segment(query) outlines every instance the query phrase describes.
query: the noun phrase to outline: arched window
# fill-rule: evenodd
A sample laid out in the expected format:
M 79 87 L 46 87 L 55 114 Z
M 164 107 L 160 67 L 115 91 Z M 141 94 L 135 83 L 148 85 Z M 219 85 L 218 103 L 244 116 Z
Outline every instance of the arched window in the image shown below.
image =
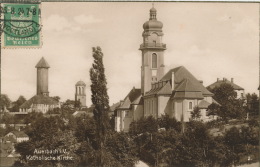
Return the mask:
M 157 54 L 153 53 L 152 56 L 152 68 L 157 68 Z
M 79 94 L 81 94 L 81 88 L 79 86 Z
M 192 102 L 189 102 L 189 110 L 192 110 L 193 109 Z

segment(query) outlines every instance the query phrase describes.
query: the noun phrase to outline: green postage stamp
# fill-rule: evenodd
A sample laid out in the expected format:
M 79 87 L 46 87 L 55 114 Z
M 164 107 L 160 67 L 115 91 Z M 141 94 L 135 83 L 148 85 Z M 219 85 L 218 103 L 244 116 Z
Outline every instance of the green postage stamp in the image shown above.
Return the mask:
M 1 12 L 2 16 L 1 21 L 2 43 L 2 47 L 7 48 L 17 48 L 15 47 L 23 48 L 23 47 L 27 48 L 36 47 L 40 47 L 41 45 L 41 37 L 40 33 L 41 29 L 40 20 L 40 13 L 41 13 L 39 4 L 2 4 L 1 7 Z

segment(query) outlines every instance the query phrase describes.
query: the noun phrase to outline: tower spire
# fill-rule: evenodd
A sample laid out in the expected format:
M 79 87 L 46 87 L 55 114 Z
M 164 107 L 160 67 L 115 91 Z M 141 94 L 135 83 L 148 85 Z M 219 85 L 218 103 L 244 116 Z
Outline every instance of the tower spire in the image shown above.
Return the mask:
M 166 48 L 166 46 L 162 41 L 163 34 L 162 29 L 163 25 L 162 22 L 158 21 L 156 18 L 156 13 L 157 13 L 153 3 L 153 7 L 150 10 L 150 19 L 143 24 L 143 28 L 144 30 L 142 35 L 143 37 L 143 42 L 140 46 L 140 50 L 142 51 L 142 57 L 141 78 L 141 91 L 143 95 L 150 90 L 151 90 L 152 84 L 153 83 L 157 82 L 163 77 L 164 73 L 164 51 Z
M 150 10 L 150 19 L 148 20 L 157 20 L 156 17 L 157 10 L 154 8 L 154 3 L 152 3 L 152 8 Z

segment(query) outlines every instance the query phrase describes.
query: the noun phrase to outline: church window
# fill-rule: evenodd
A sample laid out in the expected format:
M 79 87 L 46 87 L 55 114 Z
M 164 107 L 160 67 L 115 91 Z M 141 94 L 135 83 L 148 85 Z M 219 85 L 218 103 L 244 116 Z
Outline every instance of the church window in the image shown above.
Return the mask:
M 157 68 L 157 54 L 153 53 L 152 56 L 152 68 Z
M 192 102 L 189 102 L 189 110 L 192 110 L 193 109 L 193 105 Z

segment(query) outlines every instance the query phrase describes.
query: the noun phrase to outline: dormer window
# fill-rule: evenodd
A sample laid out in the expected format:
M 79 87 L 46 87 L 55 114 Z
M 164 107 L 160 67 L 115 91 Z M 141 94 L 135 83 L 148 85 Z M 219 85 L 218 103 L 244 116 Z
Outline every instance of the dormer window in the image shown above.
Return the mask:
M 157 54 L 153 53 L 152 56 L 152 68 L 157 68 Z

